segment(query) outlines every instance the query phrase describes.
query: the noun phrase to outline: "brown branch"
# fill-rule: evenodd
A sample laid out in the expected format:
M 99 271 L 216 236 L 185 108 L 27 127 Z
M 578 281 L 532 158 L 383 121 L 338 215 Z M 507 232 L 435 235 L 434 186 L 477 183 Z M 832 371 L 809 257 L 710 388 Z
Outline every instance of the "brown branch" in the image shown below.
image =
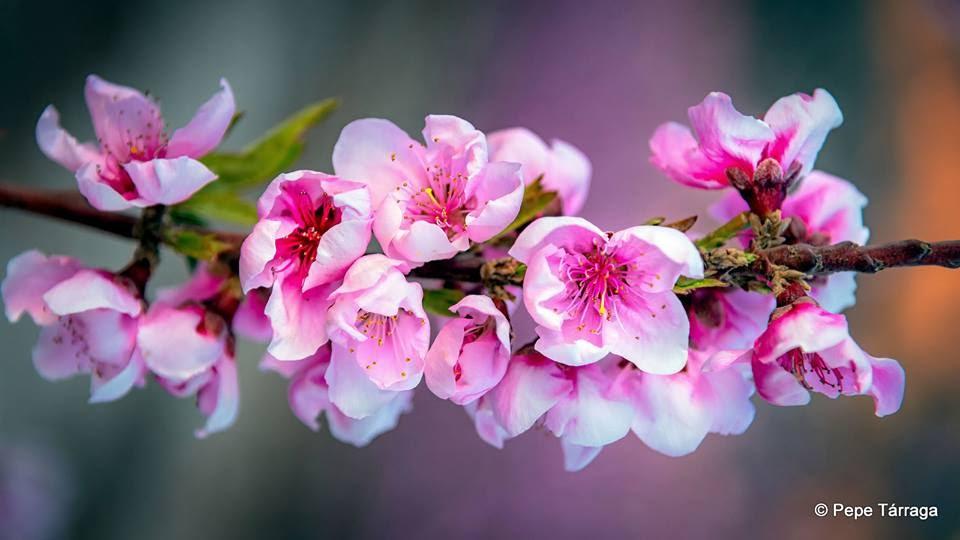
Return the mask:
M 118 213 L 101 211 L 91 207 L 77 192 L 41 190 L 13 185 L 0 182 L 0 207 L 19 209 L 28 212 L 55 218 L 64 221 L 80 224 L 125 238 L 138 239 L 138 219 L 134 216 Z M 238 249 L 244 238 L 242 234 L 195 227 L 189 228 L 201 234 L 211 234 L 224 243 L 235 245 Z
M 929 243 L 917 240 L 904 240 L 886 244 L 862 246 L 847 242 L 829 246 L 815 246 L 803 244 L 779 246 L 759 252 L 762 260 L 808 274 L 825 274 L 846 271 L 874 273 L 887 268 L 914 266 L 940 266 L 950 268 L 960 268 L 960 240 Z M 137 238 L 137 218 L 123 214 L 99 211 L 91 207 L 78 194 L 39 190 L 0 183 L 0 206 L 17 209 L 87 226 L 126 238 Z M 451 260 L 431 262 L 412 271 L 412 275 L 417 277 L 483 283 L 482 269 L 487 260 L 474 254 L 465 253 Z M 214 235 L 217 239 L 233 247 L 233 253 L 237 252 L 244 236 L 236 233 L 198 228 L 189 228 L 197 233 Z
M 912 239 L 876 245 L 861 246 L 851 242 L 845 242 L 828 246 L 817 247 L 805 244 L 783 245 L 760 252 L 771 263 L 780 265 L 808 274 L 826 274 L 847 271 L 866 273 L 873 273 L 889 268 L 915 266 L 940 266 L 950 268 L 960 268 L 960 240 L 954 240 L 938 242 L 928 242 Z

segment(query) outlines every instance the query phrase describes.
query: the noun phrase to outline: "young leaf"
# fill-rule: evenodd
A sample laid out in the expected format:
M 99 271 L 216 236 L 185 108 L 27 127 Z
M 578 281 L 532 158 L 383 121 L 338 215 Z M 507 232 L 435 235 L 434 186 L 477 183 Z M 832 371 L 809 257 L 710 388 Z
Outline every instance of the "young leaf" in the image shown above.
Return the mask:
M 749 212 L 744 212 L 739 214 L 726 223 L 698 240 L 694 243 L 702 250 L 708 250 L 721 247 L 738 234 L 749 226 Z
M 327 117 L 336 107 L 338 103 L 335 99 L 327 99 L 304 108 L 274 127 L 261 138 L 239 152 L 225 152 L 209 154 L 200 160 L 212 171 L 218 175 L 218 180 L 207 187 L 210 191 L 230 189 L 234 190 L 255 187 L 271 179 L 288 168 L 300 155 L 303 149 L 303 138 L 309 129 Z
M 688 294 L 696 289 L 716 287 L 727 287 L 728 284 L 720 280 L 711 278 L 694 279 L 681 276 L 678 280 L 673 289 L 674 293 L 679 294 Z
M 223 190 L 216 190 L 212 191 L 202 191 L 183 203 L 173 208 L 179 217 L 184 215 L 196 217 L 202 220 L 216 220 L 250 227 L 257 222 L 257 210 L 254 204 L 242 198 L 236 193 Z
M 215 260 L 219 254 L 230 248 L 229 244 L 221 241 L 215 236 L 185 229 L 175 229 L 167 229 L 164 242 L 177 252 L 188 257 L 199 260 L 210 261 Z
M 440 315 L 450 317 L 454 314 L 448 309 L 458 302 L 465 296 L 462 291 L 450 289 L 425 289 L 423 292 L 423 306 L 425 310 Z
M 557 193 L 553 191 L 545 191 L 541 182 L 542 177 L 539 177 L 526 186 L 521 207 L 517 216 L 505 229 L 493 237 L 487 242 L 494 242 L 509 233 L 527 224 L 535 219 L 550 206 L 553 202 L 557 200 Z

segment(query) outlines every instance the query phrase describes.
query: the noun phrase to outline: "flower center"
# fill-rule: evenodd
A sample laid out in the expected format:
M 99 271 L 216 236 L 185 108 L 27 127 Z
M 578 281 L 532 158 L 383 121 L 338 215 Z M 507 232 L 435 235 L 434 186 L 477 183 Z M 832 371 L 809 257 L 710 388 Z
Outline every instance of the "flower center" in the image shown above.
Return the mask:
M 599 333 L 603 320 L 611 320 L 616 314 L 618 302 L 625 294 L 634 293 L 633 286 L 641 282 L 643 275 L 636 265 L 627 260 L 623 260 L 600 239 L 596 239 L 590 251 L 565 255 L 561 264 L 561 273 L 566 279 L 566 289 L 565 302 L 554 309 L 570 313 L 579 319 L 577 330 L 582 331 L 589 326 L 591 333 Z
M 292 217 L 298 222 L 299 226 L 287 236 L 277 241 L 277 254 L 286 261 L 281 267 L 274 268 L 274 272 L 282 271 L 295 264 L 298 271 L 305 277 L 309 270 L 310 264 L 316 257 L 320 240 L 326 232 L 341 221 L 341 210 L 334 205 L 333 198 L 324 192 L 317 201 L 313 201 L 309 194 L 303 190 L 294 191 L 289 189 L 286 194 L 288 198 L 288 206 Z
M 384 342 L 392 337 L 396 329 L 400 314 L 409 314 L 406 311 L 401 309 L 397 315 L 389 316 L 370 312 L 363 310 L 359 310 L 356 319 L 356 328 L 369 339 L 375 340 L 378 346 L 383 346 Z
M 465 231 L 465 220 L 468 210 L 467 205 L 469 201 L 465 193 L 466 177 L 461 173 L 454 174 L 449 167 L 435 164 L 427 169 L 428 184 L 417 190 L 411 189 L 405 185 L 406 190 L 410 197 L 407 203 L 405 218 L 411 222 L 416 221 L 425 221 L 433 223 L 442 228 L 451 240 Z
M 807 379 L 810 374 L 816 377 L 818 383 L 835 389 L 839 392 L 843 392 L 843 376 L 839 369 L 829 367 L 819 354 L 813 353 L 805 353 L 798 349 L 793 349 L 779 358 L 779 362 L 782 367 L 793 374 L 804 387 L 809 390 L 813 389 Z

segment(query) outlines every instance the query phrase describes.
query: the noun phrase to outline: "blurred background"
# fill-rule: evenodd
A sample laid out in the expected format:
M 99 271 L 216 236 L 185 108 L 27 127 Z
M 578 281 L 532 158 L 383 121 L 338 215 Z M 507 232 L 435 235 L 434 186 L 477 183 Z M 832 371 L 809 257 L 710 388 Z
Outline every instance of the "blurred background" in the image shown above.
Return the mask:
M 34 144 L 33 126 L 46 103 L 57 104 L 65 126 L 83 140 L 93 137 L 81 91 L 88 72 L 159 95 L 170 126 L 181 126 L 226 76 L 246 116 L 226 144 L 236 149 L 303 104 L 328 96 L 341 96 L 344 106 L 310 136 L 302 166 L 330 171 L 330 152 L 342 125 L 361 116 L 382 116 L 417 134 L 426 113 L 456 113 L 485 131 L 523 124 L 547 138 L 561 137 L 585 150 L 594 164 L 594 187 L 583 214 L 606 229 L 619 229 L 658 214 L 680 218 L 700 211 L 717 195 L 683 190 L 648 165 L 647 139 L 659 122 L 686 119 L 686 109 L 713 89 L 729 92 L 742 112 L 760 114 L 779 96 L 824 86 L 837 98 L 847 119 L 821 152 L 817 167 L 853 180 L 872 201 L 865 214 L 875 240 L 960 238 L 960 66 L 958 60 L 960 5 L 950 1 L 746 1 L 566 2 L 422 2 L 90 1 L 0 1 L 0 180 L 53 188 L 72 187 L 72 176 L 44 158 Z M 29 321 L 0 325 L 0 539 L 321 538 L 506 538 L 733 537 L 960 538 L 960 404 L 956 323 L 960 314 L 960 273 L 923 267 L 860 277 L 859 304 L 848 313 L 854 335 L 869 353 L 900 359 L 908 371 L 903 410 L 883 420 L 873 417 L 870 399 L 815 400 L 806 408 L 777 408 L 759 401 L 756 422 L 743 437 L 710 436 L 695 454 L 677 460 L 654 453 L 632 436 L 608 448 L 583 473 L 564 473 L 558 440 L 534 430 L 497 451 L 480 442 L 463 410 L 419 389 L 414 412 L 366 449 L 355 449 L 302 426 L 287 409 L 285 381 L 255 369 L 262 347 L 241 345 L 241 415 L 235 427 L 206 441 L 191 437 L 203 420 L 190 400 L 174 400 L 154 385 L 107 406 L 87 406 L 88 382 L 81 378 L 53 385 L 38 377 L 29 356 L 38 332 Z M 126 264 L 132 245 L 93 231 L 0 209 L 0 261 L 33 247 L 114 269 Z M 938 505 L 940 518 L 847 520 L 813 517 L 813 506 L 818 503 Z M 185 276 L 183 264 L 171 257 L 163 264 L 158 281 L 171 284 Z

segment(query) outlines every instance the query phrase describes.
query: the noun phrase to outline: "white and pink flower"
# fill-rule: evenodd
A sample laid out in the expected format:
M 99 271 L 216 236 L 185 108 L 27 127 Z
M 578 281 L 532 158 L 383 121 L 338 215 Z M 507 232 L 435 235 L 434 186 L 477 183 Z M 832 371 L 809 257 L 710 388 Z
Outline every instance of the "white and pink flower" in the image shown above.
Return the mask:
M 789 230 L 801 232 L 801 237 L 791 240 L 816 245 L 828 245 L 847 241 L 865 245 L 869 237 L 869 230 L 863 224 L 863 212 L 868 200 L 851 182 L 821 171 L 812 171 L 783 202 L 781 212 L 783 217 L 799 221 L 803 226 Z M 856 272 L 841 272 L 812 279 L 810 295 L 824 308 L 837 313 L 855 304 Z M 737 192 L 730 191 L 709 209 L 711 213 L 717 220 L 725 221 L 748 209 L 747 205 Z M 749 244 L 750 235 L 743 236 L 744 245 Z
M 704 288 L 693 292 L 689 297 L 690 340 L 693 347 L 703 351 L 741 350 L 749 348 L 766 328 L 771 314 L 777 305 L 774 295 L 747 291 L 737 288 Z
M 634 416 L 633 408 L 626 398 L 616 395 L 613 390 L 613 384 L 619 372 L 619 368 L 614 357 L 587 366 L 573 367 L 557 363 L 534 351 L 527 351 L 513 356 L 502 381 L 473 406 L 468 408 L 482 439 L 499 448 L 505 439 L 518 436 L 540 422 L 561 441 L 567 470 L 574 471 L 582 469 L 596 457 L 604 446 L 622 438 L 629 432 Z
M 500 232 L 517 217 L 523 197 L 524 184 L 518 163 L 489 162 L 486 136 L 469 123 L 455 116 L 431 115 L 426 118 L 423 134 L 426 146 L 412 139 L 402 130 L 386 119 L 364 119 L 355 121 L 344 127 L 333 153 L 334 169 L 339 176 L 365 183 L 370 189 L 376 214 L 374 233 L 386 255 L 416 266 L 428 261 L 450 258 L 469 247 L 471 242 L 484 242 Z
M 359 419 L 374 414 L 399 391 L 410 390 L 419 383 L 423 375 L 425 356 L 429 347 L 430 325 L 422 306 L 423 293 L 420 284 L 408 282 L 399 268 L 403 263 L 378 254 L 361 257 L 348 270 L 341 285 L 330 296 L 328 331 L 334 345 L 326 379 L 330 387 L 330 398 L 344 414 Z
M 449 309 L 459 316 L 447 322 L 437 335 L 425 358 L 425 376 L 427 385 L 434 394 L 443 399 L 448 399 L 461 406 L 480 398 L 504 377 L 511 355 L 510 340 L 510 325 L 505 314 L 500 311 L 489 297 L 481 295 L 468 295 Z
M 369 192 L 363 185 L 314 171 L 298 171 L 278 176 L 261 196 L 258 205 L 259 220 L 241 248 L 240 277 L 244 292 L 263 287 L 273 288 L 264 310 L 272 325 L 272 340 L 268 349 L 271 355 L 284 360 L 301 359 L 311 355 L 327 342 L 326 321 L 330 293 L 335 289 L 349 266 L 363 254 L 369 242 L 372 222 Z
M 877 416 L 886 416 L 899 410 L 903 398 L 905 379 L 904 371 L 897 361 L 884 358 L 875 358 L 863 351 L 849 335 L 846 317 L 823 310 L 813 302 L 801 300 L 779 312 L 745 357 L 750 359 L 758 394 L 770 403 L 785 406 L 809 404 L 811 391 L 835 398 L 844 395 L 869 395 L 874 399 Z
M 77 260 L 63 256 L 46 256 L 36 250 L 23 253 L 10 261 L 1 287 L 7 318 L 14 323 L 26 312 L 42 329 L 38 342 L 33 351 L 33 362 L 41 376 L 54 382 L 81 374 L 91 375 L 91 402 L 107 402 L 123 397 L 133 386 L 144 384 L 145 367 L 135 349 L 138 324 L 142 310 L 142 301 L 136 287 L 130 280 L 107 271 L 85 267 Z
M 589 192 L 592 170 L 591 162 L 579 149 L 561 140 L 554 139 L 549 146 L 538 136 L 526 128 L 517 128 L 502 129 L 487 135 L 491 161 L 520 163 L 524 182 L 527 186 L 540 177 L 544 189 L 557 193 L 561 203 L 563 215 L 575 215 L 581 210 Z
M 749 366 L 740 364 L 712 366 L 710 361 L 713 354 L 691 349 L 685 369 L 673 375 L 655 375 L 641 372 L 630 365 L 625 365 L 615 384 L 615 393 L 628 399 L 635 409 L 632 431 L 651 448 L 668 456 L 681 456 L 694 452 L 708 434 L 741 435 L 753 421 L 755 410 L 750 398 L 754 392 Z M 720 352 L 729 357 L 730 352 Z
M 59 112 L 51 105 L 44 110 L 35 129 L 38 146 L 49 158 L 75 173 L 80 191 L 93 206 L 101 210 L 112 211 L 163 204 L 176 204 L 187 199 L 204 186 L 216 179 L 216 175 L 198 160 L 218 146 L 233 118 L 235 106 L 232 90 L 224 78 L 220 82 L 221 89 L 198 110 L 191 121 L 168 137 L 159 107 L 153 100 L 134 89 L 110 83 L 90 74 L 86 82 L 85 97 L 99 145 L 81 143 L 59 126 Z
M 225 316 L 232 320 L 233 313 L 219 313 L 211 307 L 219 303 L 210 300 L 221 290 L 214 276 L 202 271 L 181 286 L 158 293 L 158 299 L 141 319 L 137 335 L 137 349 L 146 366 L 168 392 L 176 397 L 196 396 L 197 407 L 207 418 L 204 427 L 195 431 L 197 437 L 202 438 L 230 427 L 236 419 L 239 405 L 239 392 L 234 339 Z
M 327 344 L 319 349 L 313 356 L 297 361 L 281 361 L 267 355 L 260 364 L 260 369 L 273 371 L 290 380 L 288 395 L 290 408 L 300 421 L 314 431 L 319 430 L 319 416 L 324 413 L 331 434 L 338 440 L 359 447 L 365 446 L 378 436 L 395 428 L 398 423 L 400 415 L 411 411 L 413 391 L 392 392 L 388 400 L 372 413 L 360 419 L 353 418 L 343 413 L 331 400 L 327 374 L 331 361 L 331 345 Z
M 697 249 L 682 232 L 668 227 L 637 226 L 614 233 L 605 233 L 584 219 L 571 217 L 539 218 L 523 231 L 510 251 L 512 256 L 527 264 L 523 287 L 524 304 L 538 326 L 536 350 L 557 362 L 575 366 L 595 362 L 611 353 L 621 356 L 649 373 L 668 374 L 678 372 L 686 361 L 690 328 L 686 312 L 672 289 L 679 275 L 697 278 L 703 275 L 703 262 Z
M 761 119 L 743 115 L 735 109 L 729 96 L 719 92 L 710 93 L 701 103 L 689 109 L 689 118 L 692 129 L 675 122 L 668 122 L 659 127 L 650 140 L 651 162 L 674 180 L 685 185 L 702 189 L 718 189 L 730 186 L 727 169 L 738 169 L 748 177 L 752 177 L 759 163 L 768 158 L 775 159 L 783 172 L 797 171 L 800 178 L 810 172 L 828 133 L 842 123 L 843 117 L 835 100 L 826 90 L 818 89 L 811 95 L 799 93 L 778 99 Z

